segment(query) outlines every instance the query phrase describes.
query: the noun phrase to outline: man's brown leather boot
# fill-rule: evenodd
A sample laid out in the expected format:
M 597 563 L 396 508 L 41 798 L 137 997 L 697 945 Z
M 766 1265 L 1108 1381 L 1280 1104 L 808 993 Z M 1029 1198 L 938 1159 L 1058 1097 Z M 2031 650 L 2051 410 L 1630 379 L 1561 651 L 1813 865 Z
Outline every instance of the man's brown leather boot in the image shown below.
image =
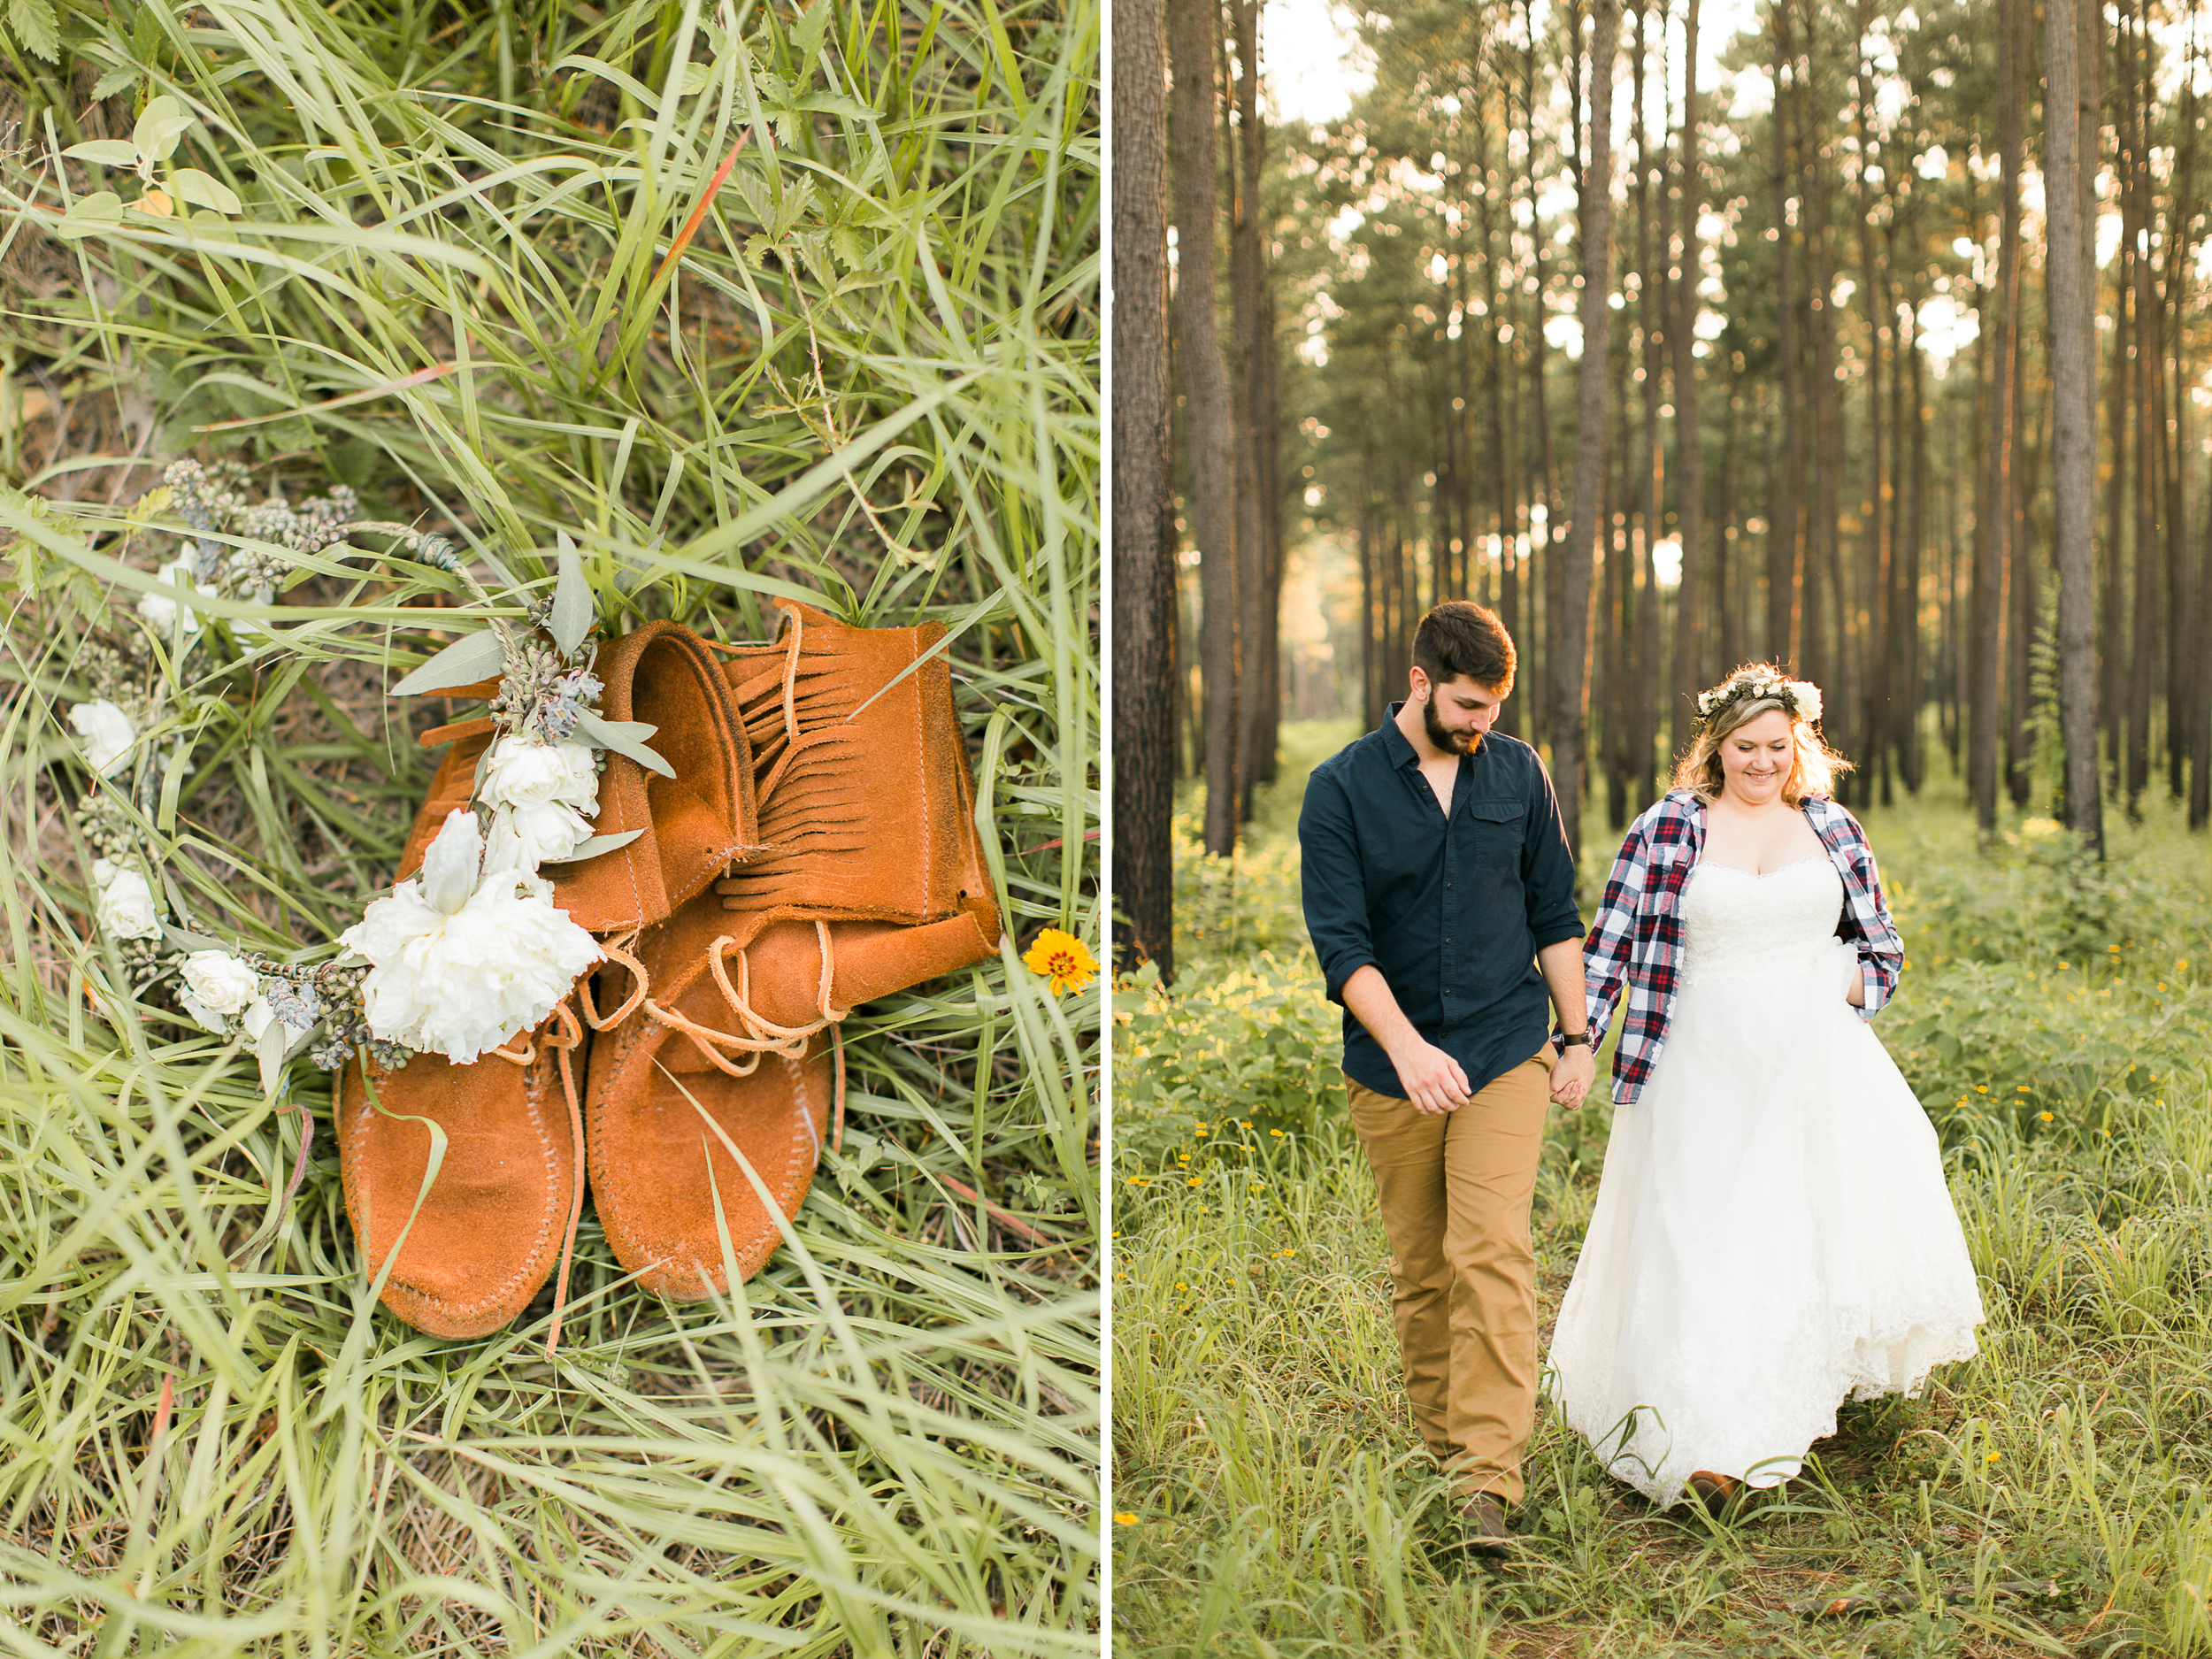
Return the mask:
M 377 1082 L 374 1102 L 358 1064 L 341 1074 L 337 1115 L 347 1210 L 373 1276 L 397 1249 L 381 1300 L 401 1319 L 435 1336 L 474 1338 L 502 1327 L 529 1304 L 559 1261 L 565 1269 L 582 1200 L 581 1028 L 565 1003 L 539 1033 L 468 1065 L 425 1053 Z M 647 742 L 675 769 L 668 779 L 611 752 L 602 779 L 595 833 L 645 832 L 628 845 L 572 864 L 546 866 L 557 904 L 620 956 L 619 939 L 660 922 L 754 847 L 753 768 L 718 664 L 695 633 L 658 621 L 603 646 L 594 668 L 604 685 L 601 711 L 610 720 L 642 720 L 659 728 Z M 402 856 L 401 879 L 415 872 L 447 814 L 470 799 L 478 762 L 492 741 L 491 722 L 480 719 L 429 733 L 426 742 L 453 739 Z M 445 1157 L 426 1189 L 432 1123 L 448 1136 Z
M 640 1012 L 594 1045 L 588 1095 L 589 1166 L 598 1214 L 616 1256 L 649 1288 L 675 1298 L 702 1298 L 753 1273 L 775 1250 L 780 1226 L 804 1200 L 840 1087 L 835 1030 L 850 1008 L 982 960 L 998 947 L 999 918 L 976 829 L 966 758 L 934 623 L 901 630 L 851 628 L 811 608 L 783 602 L 787 631 L 779 645 L 736 650 L 724 667 L 752 749 L 762 851 L 636 944 L 649 992 Z

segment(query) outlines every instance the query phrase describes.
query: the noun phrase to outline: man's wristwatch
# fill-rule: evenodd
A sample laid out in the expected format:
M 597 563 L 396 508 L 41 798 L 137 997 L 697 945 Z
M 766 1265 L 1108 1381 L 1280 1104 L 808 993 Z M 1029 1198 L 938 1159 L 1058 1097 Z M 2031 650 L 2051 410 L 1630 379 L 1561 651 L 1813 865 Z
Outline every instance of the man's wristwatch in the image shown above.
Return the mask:
M 1589 1033 L 1586 1030 L 1578 1033 L 1561 1033 L 1559 1040 L 1562 1048 L 1576 1046 L 1588 1046 L 1590 1041 Z

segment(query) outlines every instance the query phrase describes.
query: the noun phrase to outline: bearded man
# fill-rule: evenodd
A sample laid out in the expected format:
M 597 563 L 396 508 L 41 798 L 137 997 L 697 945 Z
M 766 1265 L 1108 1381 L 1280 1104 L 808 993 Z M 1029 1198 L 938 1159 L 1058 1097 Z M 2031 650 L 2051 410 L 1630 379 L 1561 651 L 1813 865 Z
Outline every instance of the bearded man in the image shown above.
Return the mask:
M 1484 1555 L 1505 1553 L 1508 1506 L 1519 1500 L 1539 1381 L 1531 1203 L 1548 1103 L 1578 1109 L 1592 1081 L 1573 864 L 1552 781 L 1532 747 L 1491 728 L 1515 679 L 1516 649 L 1494 612 L 1466 601 L 1439 604 L 1418 625 L 1406 699 L 1376 729 L 1320 764 L 1310 777 L 1300 818 L 1304 917 L 1333 1000 L 1345 1008 L 1343 1061 L 1350 1116 L 1371 1166 L 1391 1251 L 1394 1317 L 1416 1427 L 1455 1484 L 1466 1548 Z

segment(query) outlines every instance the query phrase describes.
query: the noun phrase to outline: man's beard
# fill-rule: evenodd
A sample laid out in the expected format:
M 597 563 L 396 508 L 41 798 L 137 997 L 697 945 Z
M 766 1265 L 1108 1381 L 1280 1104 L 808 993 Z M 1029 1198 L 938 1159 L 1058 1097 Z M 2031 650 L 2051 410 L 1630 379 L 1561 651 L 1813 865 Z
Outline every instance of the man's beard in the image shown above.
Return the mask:
M 1455 732 L 1443 726 L 1437 718 L 1433 698 L 1422 702 L 1422 717 L 1428 739 L 1436 749 L 1448 753 L 1471 754 L 1478 749 L 1483 734 L 1478 730 Z

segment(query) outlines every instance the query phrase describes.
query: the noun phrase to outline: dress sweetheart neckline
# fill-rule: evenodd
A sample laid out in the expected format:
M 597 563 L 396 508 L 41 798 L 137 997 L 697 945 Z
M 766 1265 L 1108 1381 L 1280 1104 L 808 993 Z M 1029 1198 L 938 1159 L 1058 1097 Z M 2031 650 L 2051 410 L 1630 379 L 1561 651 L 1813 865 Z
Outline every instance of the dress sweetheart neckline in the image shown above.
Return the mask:
M 1809 855 L 1767 872 L 1751 871 L 1709 858 L 1700 858 L 1695 869 L 1709 867 L 1744 875 L 1755 880 L 1762 880 L 1801 866 L 1818 862 L 1830 862 L 1828 854 L 1824 851 L 1818 854 Z

